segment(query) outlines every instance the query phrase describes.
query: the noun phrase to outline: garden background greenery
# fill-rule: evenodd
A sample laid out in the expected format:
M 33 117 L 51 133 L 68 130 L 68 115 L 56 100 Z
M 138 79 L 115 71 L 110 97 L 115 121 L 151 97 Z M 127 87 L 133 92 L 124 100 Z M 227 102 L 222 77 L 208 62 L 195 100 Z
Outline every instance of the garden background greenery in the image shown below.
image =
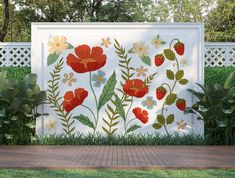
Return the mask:
M 204 0 L 200 1 L 196 0 L 138 0 L 136 1 L 128 0 L 44 0 L 1 0 L 0 5 L 0 41 L 7 42 L 31 42 L 31 22 L 204 22 L 205 26 L 205 42 L 235 42 L 235 0 Z M 178 136 L 166 138 L 159 138 L 159 135 L 153 136 L 148 136 L 148 140 L 141 137 L 137 139 L 132 135 L 127 138 L 117 137 L 108 139 L 98 135 L 96 140 L 91 137 L 78 136 L 66 138 L 54 135 L 49 138 L 43 136 L 38 138 L 37 144 L 126 144 L 190 144 L 206 144 L 202 137 L 194 136 L 196 137 L 188 136 L 183 138 L 177 142 Z M 205 67 L 205 84 L 213 84 L 218 83 L 223 85 L 227 77 L 231 72 L 235 71 L 235 67 Z M 0 71 L 7 70 L 7 78 L 16 78 L 22 80 L 26 74 L 30 73 L 30 67 L 23 67 L 19 68 L 15 67 L 1 67 Z M 222 143 L 213 143 L 217 145 Z

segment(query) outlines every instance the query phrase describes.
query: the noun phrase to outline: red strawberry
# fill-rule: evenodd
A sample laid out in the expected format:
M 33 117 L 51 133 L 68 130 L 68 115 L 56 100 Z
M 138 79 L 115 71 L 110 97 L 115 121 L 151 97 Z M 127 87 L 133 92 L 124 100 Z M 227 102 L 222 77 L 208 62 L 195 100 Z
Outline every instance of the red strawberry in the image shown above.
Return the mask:
M 180 42 L 177 42 L 174 46 L 174 48 L 177 53 L 177 54 L 182 56 L 184 53 L 185 48 L 183 43 L 179 41 Z
M 163 99 L 167 92 L 167 91 L 164 87 L 160 86 L 162 87 L 158 87 L 156 90 L 156 96 L 158 100 L 159 100 Z
M 176 101 L 176 105 L 179 110 L 184 111 L 185 111 L 186 107 L 186 101 L 183 99 L 179 99 Z
M 162 63 L 166 60 L 165 59 L 164 55 L 160 54 L 156 54 L 158 55 L 155 55 L 155 64 L 156 66 L 160 66 L 162 64 L 164 64 Z

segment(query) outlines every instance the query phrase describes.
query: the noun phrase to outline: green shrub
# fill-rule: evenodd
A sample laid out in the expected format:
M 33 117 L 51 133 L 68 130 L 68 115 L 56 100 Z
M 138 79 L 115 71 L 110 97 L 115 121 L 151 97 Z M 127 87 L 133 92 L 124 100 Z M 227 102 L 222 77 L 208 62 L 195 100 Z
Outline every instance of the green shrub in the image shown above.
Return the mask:
M 41 91 L 38 85 L 36 84 L 37 78 L 36 74 L 27 74 L 23 80 L 18 80 L 14 78 L 6 79 L 6 71 L 2 71 L 0 74 L 0 143 L 5 144 L 30 144 L 32 140 L 35 140 L 35 134 L 36 118 L 42 115 L 37 112 L 37 107 L 45 101 L 46 97 L 46 93 Z
M 31 72 L 31 68 L 29 67 L 2 67 L 1 66 L 0 71 L 7 71 L 7 78 L 14 78 L 22 80 L 25 76 L 25 75 L 30 73 Z
M 222 85 L 223 85 L 227 77 L 231 72 L 235 71 L 235 67 L 205 67 L 205 84 L 213 84 L 218 83 Z
M 224 85 L 218 84 L 219 83 L 211 84 L 206 84 L 203 86 L 199 84 L 198 85 L 201 89 L 200 93 L 196 90 L 190 89 L 187 90 L 191 93 L 198 99 L 196 103 L 191 107 L 187 107 L 184 114 L 196 114 L 198 120 L 203 120 L 205 125 L 205 135 L 210 144 L 218 144 L 222 145 L 227 144 L 225 145 L 235 144 L 235 72 L 232 72 L 226 79 Z

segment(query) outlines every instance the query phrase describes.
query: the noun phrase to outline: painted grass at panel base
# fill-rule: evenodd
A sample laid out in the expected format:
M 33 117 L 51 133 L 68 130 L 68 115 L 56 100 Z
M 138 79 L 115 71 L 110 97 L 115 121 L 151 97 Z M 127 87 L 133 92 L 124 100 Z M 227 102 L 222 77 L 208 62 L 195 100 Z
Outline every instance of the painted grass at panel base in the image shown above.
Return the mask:
M 48 135 L 38 135 L 36 141 L 32 144 L 41 145 L 206 145 L 206 142 L 202 135 L 189 135 L 191 134 L 183 135 L 176 134 L 174 135 L 170 135 L 150 134 L 142 135 L 130 134 L 125 136 L 121 135 L 117 135 L 107 136 L 101 133 L 97 133 L 96 135 L 91 134 L 87 134 L 87 135 L 76 133 L 78 134 L 71 135 L 67 135 L 63 134 L 59 135 L 58 134 Z

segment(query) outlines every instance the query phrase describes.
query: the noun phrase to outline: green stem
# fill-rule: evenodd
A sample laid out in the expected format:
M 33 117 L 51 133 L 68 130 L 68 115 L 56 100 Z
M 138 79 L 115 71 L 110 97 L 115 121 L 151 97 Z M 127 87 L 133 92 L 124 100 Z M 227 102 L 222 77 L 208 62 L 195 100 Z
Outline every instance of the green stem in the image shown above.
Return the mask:
M 124 129 L 125 131 L 124 136 L 126 136 L 127 132 L 128 125 L 134 120 L 137 118 L 134 118 L 132 119 L 125 124 Z
M 131 99 L 131 103 L 127 111 L 125 118 L 127 119 L 127 117 L 132 106 L 133 102 L 133 96 Z M 126 124 L 126 120 L 124 120 L 124 131 L 125 129 L 124 137 L 126 134 L 127 128 L 127 124 L 128 125 L 130 121 L 127 123 Z
M 164 83 L 163 82 L 162 86 L 165 85 L 167 86 L 170 92 L 171 92 L 171 87 L 168 85 L 170 84 Z
M 175 78 L 174 83 L 172 88 L 168 85 L 170 84 L 164 83 L 161 85 L 167 85 L 170 91 L 169 95 L 173 93 L 173 89 L 174 90 L 177 83 L 177 81 Z M 164 113 L 165 106 L 166 104 L 166 100 L 163 104 L 161 111 L 162 116 Z M 177 58 L 175 58 L 175 59 L 177 66 L 176 65 L 177 69 L 177 73 L 179 70 L 179 63 Z M 167 129 L 166 124 L 163 125 L 166 132 L 169 137 L 169 133 Z M 178 40 L 179 41 L 178 39 L 174 39 L 170 42 L 172 43 L 174 40 Z M 171 48 L 171 43 L 170 45 Z
M 96 117 L 93 111 L 87 106 L 82 104 L 81 106 L 82 106 L 88 110 L 89 110 L 92 115 L 94 118 L 95 121 L 96 119 Z
M 132 106 L 133 102 L 133 96 L 131 99 L 131 103 L 128 109 L 126 115 L 126 119 L 128 115 Z
M 51 90 L 53 91 L 49 93 L 52 95 L 53 99 L 50 104 L 54 105 L 60 114 L 57 113 L 57 115 L 61 117 L 61 115 L 64 120 L 62 121 L 65 122 L 67 131 L 66 134 L 69 135 L 71 134 L 70 126 L 71 128 L 71 126 L 67 117 L 68 116 L 67 112 L 66 114 L 61 105 L 61 104 L 58 103 L 59 99 L 60 100 L 57 96 L 56 94 L 57 90 Z M 55 71 L 52 76 L 52 80 L 50 82 L 53 89 L 55 88 L 55 82 L 57 81 L 54 76 L 56 75 L 54 74 L 60 73 L 61 69 L 59 71 Z M 61 64 L 62 67 L 63 63 L 63 61 Z
M 95 127 L 93 135 L 94 134 L 95 134 L 97 128 L 99 117 L 99 115 L 98 102 L 93 86 L 92 87 L 91 76 L 91 72 L 89 72 L 89 81 L 90 87 L 94 96 L 96 105 L 96 112 Z
M 171 50 L 171 46 L 173 42 L 174 41 L 179 41 L 179 40 L 175 38 L 176 39 L 173 39 L 170 43 L 169 47 Z

